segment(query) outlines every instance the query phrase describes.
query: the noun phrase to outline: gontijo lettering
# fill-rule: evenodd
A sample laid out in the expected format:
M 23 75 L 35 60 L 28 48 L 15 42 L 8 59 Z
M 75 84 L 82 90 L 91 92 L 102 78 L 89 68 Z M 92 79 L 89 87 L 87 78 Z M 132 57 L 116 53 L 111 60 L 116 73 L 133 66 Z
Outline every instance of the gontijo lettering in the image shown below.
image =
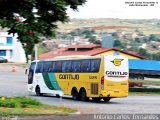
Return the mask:
M 106 71 L 106 75 L 109 77 L 126 77 L 128 74 L 128 72 L 124 72 L 116 71 Z
M 59 77 L 59 79 L 69 79 L 78 80 L 79 79 L 79 75 L 77 74 L 60 74 Z

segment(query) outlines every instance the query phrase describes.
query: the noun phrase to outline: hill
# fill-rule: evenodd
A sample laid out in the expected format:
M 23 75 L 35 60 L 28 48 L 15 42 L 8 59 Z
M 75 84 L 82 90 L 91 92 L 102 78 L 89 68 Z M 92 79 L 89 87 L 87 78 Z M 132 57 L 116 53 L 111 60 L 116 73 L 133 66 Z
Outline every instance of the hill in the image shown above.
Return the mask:
M 102 18 L 104 19 L 71 19 L 70 22 L 69 22 L 65 24 L 58 23 L 59 30 L 60 29 L 74 29 L 89 28 L 87 27 L 94 28 L 101 28 L 96 30 L 98 31 L 113 32 L 114 32 L 119 29 L 123 29 L 123 31 L 130 32 L 140 31 L 144 34 L 146 35 L 153 34 L 160 34 L 160 20 L 158 19 L 140 19 L 142 20 L 134 19 L 107 19 Z

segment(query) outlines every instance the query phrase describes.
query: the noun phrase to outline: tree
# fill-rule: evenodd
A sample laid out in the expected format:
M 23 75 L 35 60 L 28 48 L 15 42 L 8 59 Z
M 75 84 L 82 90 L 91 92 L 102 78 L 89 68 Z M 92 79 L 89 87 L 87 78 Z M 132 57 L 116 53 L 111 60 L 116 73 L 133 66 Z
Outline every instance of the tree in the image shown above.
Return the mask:
M 9 28 L 8 32 L 13 34 L 17 33 L 18 34 L 18 38 L 19 40 L 22 44 L 26 53 L 26 56 L 30 54 L 32 54 L 34 46 L 36 43 L 40 42 L 40 37 L 43 36 L 54 36 L 55 30 L 57 27 L 56 22 L 60 21 L 63 22 L 67 22 L 69 19 L 66 12 L 68 6 L 69 7 L 76 11 L 78 6 L 83 4 L 87 1 L 85 0 L 0 0 L 0 26 L 2 26 L 2 28 Z
M 146 49 L 140 48 L 138 52 L 141 56 L 147 57 L 147 53 Z
M 151 40 L 154 41 L 160 42 L 160 38 L 156 35 L 155 34 L 151 34 L 149 37 L 150 42 Z
M 114 47 L 122 49 L 124 49 L 124 47 L 120 40 L 115 40 L 114 43 Z

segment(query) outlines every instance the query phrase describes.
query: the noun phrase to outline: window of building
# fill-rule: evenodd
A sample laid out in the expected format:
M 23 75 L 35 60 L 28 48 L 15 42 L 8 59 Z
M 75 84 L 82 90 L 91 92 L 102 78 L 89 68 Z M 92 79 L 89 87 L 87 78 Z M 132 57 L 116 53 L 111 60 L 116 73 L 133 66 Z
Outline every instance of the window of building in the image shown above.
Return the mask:
M 13 56 L 13 50 L 8 51 L 10 52 L 10 57 L 12 60 Z
M 7 45 L 12 45 L 13 43 L 13 38 L 11 37 L 7 37 Z
M 6 50 L 0 50 L 0 56 L 6 56 Z

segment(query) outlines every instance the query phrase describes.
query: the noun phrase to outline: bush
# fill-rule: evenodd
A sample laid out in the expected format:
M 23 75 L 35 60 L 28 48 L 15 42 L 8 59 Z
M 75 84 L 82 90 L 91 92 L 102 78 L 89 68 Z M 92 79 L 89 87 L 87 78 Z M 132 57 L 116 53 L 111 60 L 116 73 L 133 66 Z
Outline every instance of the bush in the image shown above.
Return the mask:
M 7 100 L 0 100 L 0 107 L 5 107 L 14 108 L 20 106 L 20 104 L 18 102 L 6 99 Z
M 31 99 L 31 98 L 24 97 L 21 101 L 20 101 L 22 105 L 34 105 L 38 106 L 42 104 L 39 102 L 39 101 Z
M 158 88 L 129 88 L 129 91 L 132 92 L 160 92 L 160 89 Z
M 7 107 L 12 108 L 19 107 L 23 107 L 23 108 L 28 107 L 37 106 L 35 107 L 42 105 L 39 101 L 31 99 L 32 98 L 26 97 L 14 97 L 8 98 L 4 97 L 0 97 L 0 107 Z

